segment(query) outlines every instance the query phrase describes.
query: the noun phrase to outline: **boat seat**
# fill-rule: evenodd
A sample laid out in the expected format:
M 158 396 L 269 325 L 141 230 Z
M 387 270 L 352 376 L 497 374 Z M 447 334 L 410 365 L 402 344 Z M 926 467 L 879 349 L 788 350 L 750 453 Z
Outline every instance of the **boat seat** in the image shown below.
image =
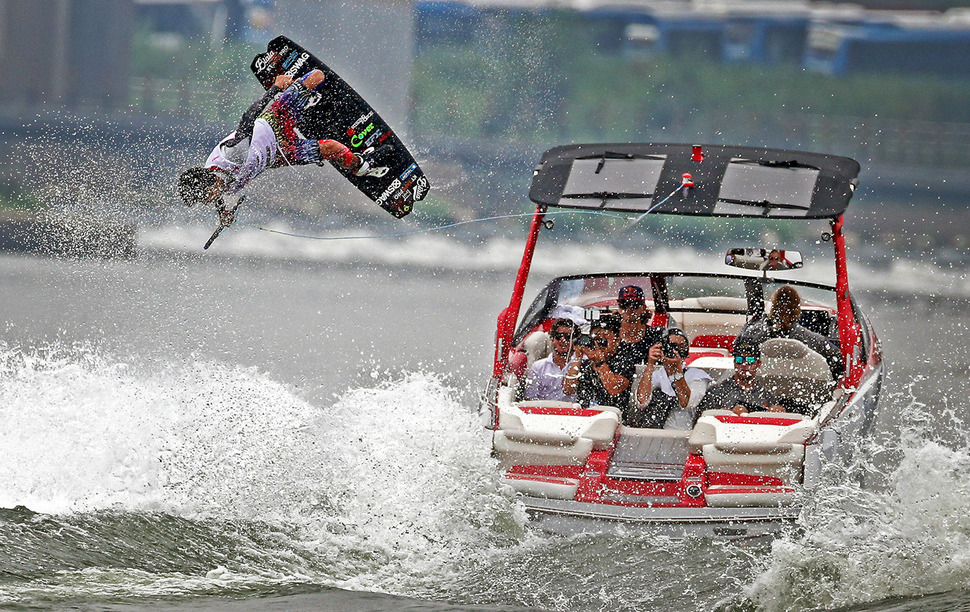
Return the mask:
M 722 296 L 710 296 L 698 298 L 686 298 L 678 302 L 676 307 L 691 310 L 686 312 L 680 311 L 672 313 L 680 328 L 684 330 L 693 345 L 698 338 L 711 337 L 735 337 L 740 331 L 746 322 L 747 303 L 745 299 Z
M 799 482 L 804 455 L 804 443 L 815 430 L 816 421 L 800 414 L 772 412 L 754 412 L 739 416 L 728 410 L 708 410 L 703 412 L 690 435 L 688 442 L 690 452 L 704 457 L 708 472 L 742 474 L 756 476 L 776 477 L 787 483 Z
M 612 444 L 619 421 L 620 409 L 610 406 L 596 406 L 588 409 L 566 402 L 537 401 L 509 405 L 500 410 L 499 427 L 494 433 L 493 447 L 503 469 L 516 465 L 583 465 L 593 450 L 605 450 Z
M 736 336 L 732 335 L 714 334 L 707 335 L 701 334 L 697 334 L 691 340 L 691 346 L 699 348 L 712 348 L 723 349 L 729 352 L 733 352 L 733 344 Z
M 834 383 L 830 369 L 824 357 L 809 348 L 798 340 L 786 338 L 777 338 L 768 340 L 761 344 L 761 366 L 758 376 L 764 386 L 780 399 L 788 399 L 800 404 L 817 407 L 831 399 Z
M 532 400 L 528 401 L 522 401 L 516 403 L 520 410 L 532 408 L 560 408 L 577 410 L 600 411 L 611 412 L 619 416 L 622 414 L 619 408 L 613 406 L 603 405 L 594 405 L 587 408 L 583 409 L 580 404 L 574 402 L 551 400 Z
M 686 365 L 704 370 L 713 380 L 713 384 L 719 383 L 733 376 L 734 370 L 734 366 L 733 357 L 724 349 L 713 349 L 709 348 L 699 349 L 692 348 L 689 356 L 685 363 Z
M 551 340 L 548 332 L 542 331 L 535 331 L 527 336 L 521 343 L 521 350 L 527 355 L 527 360 L 525 370 L 527 372 L 534 362 L 546 357 L 552 352 Z

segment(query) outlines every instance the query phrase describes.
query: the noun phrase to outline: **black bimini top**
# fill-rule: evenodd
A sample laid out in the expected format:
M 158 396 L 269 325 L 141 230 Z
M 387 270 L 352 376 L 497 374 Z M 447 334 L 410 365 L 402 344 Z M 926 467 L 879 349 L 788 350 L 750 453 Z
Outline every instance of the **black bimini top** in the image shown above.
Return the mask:
M 844 212 L 855 188 L 860 165 L 849 157 L 776 149 L 736 146 L 640 143 L 585 144 L 556 147 L 545 152 L 535 172 L 529 194 L 532 201 L 547 206 L 592 209 L 637 213 L 659 213 L 704 216 L 820 219 L 837 217 Z

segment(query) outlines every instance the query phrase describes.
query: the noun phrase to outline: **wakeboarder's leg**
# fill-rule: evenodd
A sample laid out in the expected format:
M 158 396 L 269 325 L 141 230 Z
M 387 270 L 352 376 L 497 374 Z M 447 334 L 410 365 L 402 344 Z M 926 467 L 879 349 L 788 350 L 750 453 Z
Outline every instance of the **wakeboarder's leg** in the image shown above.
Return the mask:
M 347 146 L 337 141 L 330 139 L 318 140 L 318 145 L 321 159 L 331 161 L 335 161 L 342 167 L 346 169 L 353 170 L 360 166 L 360 161 Z

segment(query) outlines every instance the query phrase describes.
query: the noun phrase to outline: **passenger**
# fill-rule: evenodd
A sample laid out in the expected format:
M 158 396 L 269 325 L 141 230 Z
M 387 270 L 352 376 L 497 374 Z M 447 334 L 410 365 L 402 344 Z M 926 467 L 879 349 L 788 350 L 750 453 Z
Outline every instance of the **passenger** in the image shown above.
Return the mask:
M 773 296 L 771 311 L 767 318 L 751 322 L 742 330 L 737 339 L 754 342 L 759 346 L 767 340 L 777 338 L 788 338 L 798 340 L 825 358 L 834 379 L 838 380 L 844 371 L 840 351 L 829 339 L 798 324 L 801 311 L 801 298 L 793 287 L 786 285 L 779 288 Z
M 733 345 L 735 368 L 733 377 L 710 387 L 700 404 L 698 414 L 706 410 L 717 409 L 732 410 L 739 415 L 752 411 L 763 411 L 784 412 L 785 410 L 774 395 L 756 380 L 757 371 L 760 366 L 760 348 L 756 343 L 738 338 Z
M 567 370 L 563 383 L 564 394 L 575 394 L 578 403 L 584 406 L 597 405 L 608 405 L 622 408 L 628 405 L 630 400 L 631 382 L 635 373 L 635 367 L 618 361 L 615 357 L 616 341 L 620 322 L 614 317 L 604 317 L 593 324 L 590 335 L 581 337 L 575 344 L 574 350 L 576 357 Z
M 524 396 L 526 400 L 538 400 L 575 401 L 575 394 L 566 394 L 563 389 L 563 378 L 569 363 L 574 341 L 576 338 L 578 329 L 574 322 L 566 318 L 561 318 L 554 321 L 550 330 L 550 336 L 552 348 L 550 355 L 533 363 L 527 375 Z
M 660 342 L 663 332 L 662 328 L 649 326 L 648 323 L 652 313 L 647 309 L 643 289 L 634 285 L 628 285 L 620 289 L 617 302 L 620 315 L 620 325 L 616 355 L 616 359 L 634 366 L 647 363 L 650 348 Z
M 712 380 L 708 374 L 699 368 L 684 366 L 684 361 L 689 353 L 689 342 L 684 332 L 676 328 L 669 328 L 664 334 L 660 344 L 651 348 L 646 373 L 641 380 L 636 391 L 636 409 L 626 424 L 638 427 L 691 430 L 696 419 L 696 412 Z

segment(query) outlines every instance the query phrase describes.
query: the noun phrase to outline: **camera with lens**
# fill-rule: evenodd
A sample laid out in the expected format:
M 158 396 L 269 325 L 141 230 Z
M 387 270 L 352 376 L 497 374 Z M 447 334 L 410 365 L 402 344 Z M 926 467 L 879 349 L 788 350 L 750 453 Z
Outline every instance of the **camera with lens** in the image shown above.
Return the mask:
M 575 339 L 574 344 L 576 346 L 586 348 L 593 348 L 593 340 L 591 336 L 587 334 L 581 334 Z
M 674 358 L 679 355 L 682 359 L 686 359 L 689 354 L 689 348 L 681 345 L 670 342 L 668 338 L 661 339 L 661 349 L 664 355 L 668 358 Z

